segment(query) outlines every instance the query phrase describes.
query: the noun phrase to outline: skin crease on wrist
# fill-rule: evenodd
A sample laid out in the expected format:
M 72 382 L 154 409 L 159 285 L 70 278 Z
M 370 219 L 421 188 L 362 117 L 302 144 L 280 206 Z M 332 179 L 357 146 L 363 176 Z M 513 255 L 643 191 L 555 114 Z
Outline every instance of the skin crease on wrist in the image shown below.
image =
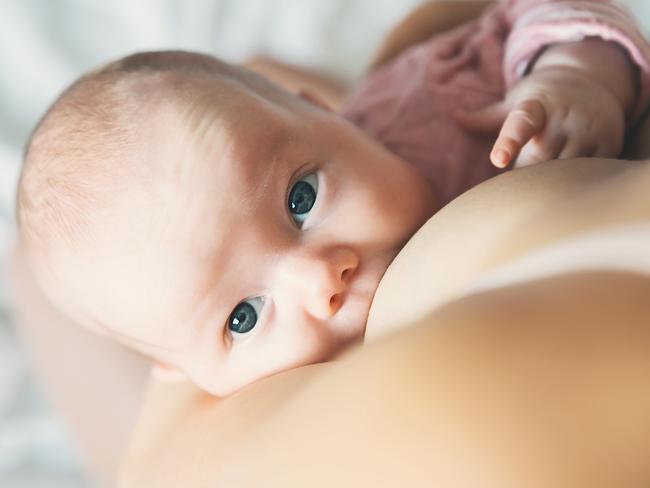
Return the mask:
M 560 44 L 548 47 L 537 59 L 532 69 L 534 72 L 550 66 L 558 67 L 562 66 L 576 69 L 585 73 L 587 77 L 598 82 L 607 89 L 619 100 L 624 111 L 628 115 L 634 104 L 635 99 L 637 72 L 625 51 L 615 43 L 606 41 L 599 38 L 589 38 L 579 42 Z

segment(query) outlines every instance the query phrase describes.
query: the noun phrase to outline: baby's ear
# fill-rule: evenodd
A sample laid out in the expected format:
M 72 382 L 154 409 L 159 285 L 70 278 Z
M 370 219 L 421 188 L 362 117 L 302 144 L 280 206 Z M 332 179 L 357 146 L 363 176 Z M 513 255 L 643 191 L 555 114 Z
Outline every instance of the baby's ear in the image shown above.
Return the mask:
M 299 97 L 315 106 L 323 109 L 327 111 L 334 112 L 332 108 L 325 99 L 325 98 L 316 92 L 308 89 L 304 89 L 300 88 L 297 94 Z
M 178 369 L 165 363 L 155 362 L 151 368 L 151 373 L 152 377 L 158 381 L 165 382 L 170 382 L 174 383 L 187 381 L 188 379 L 186 375 Z

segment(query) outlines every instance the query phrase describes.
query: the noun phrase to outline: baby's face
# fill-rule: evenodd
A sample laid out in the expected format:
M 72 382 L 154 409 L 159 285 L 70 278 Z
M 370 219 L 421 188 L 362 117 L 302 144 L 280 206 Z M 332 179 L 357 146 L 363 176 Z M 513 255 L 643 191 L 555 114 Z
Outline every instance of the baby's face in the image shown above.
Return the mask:
M 435 201 L 427 183 L 411 166 L 394 156 L 335 114 L 319 108 L 287 109 L 242 91 L 237 124 L 227 130 L 215 116 L 217 108 L 207 103 L 194 114 L 195 122 L 190 131 L 174 112 L 158 114 L 152 121 L 152 139 L 144 155 L 162 169 L 144 192 L 130 192 L 102 223 L 93 267 L 78 272 L 102 285 L 94 291 L 86 291 L 88 303 L 97 303 L 95 314 L 110 324 L 110 334 L 181 371 L 199 386 L 215 394 L 227 394 L 255 380 L 292 367 L 326 360 L 346 345 L 362 339 L 372 298 L 383 273 L 401 247 L 432 213 Z

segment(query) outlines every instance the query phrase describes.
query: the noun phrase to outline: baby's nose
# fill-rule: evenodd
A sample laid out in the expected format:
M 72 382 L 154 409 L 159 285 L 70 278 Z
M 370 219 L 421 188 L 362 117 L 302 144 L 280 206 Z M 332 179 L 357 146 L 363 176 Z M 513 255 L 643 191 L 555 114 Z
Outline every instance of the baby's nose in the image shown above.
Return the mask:
M 340 309 L 344 302 L 348 286 L 359 265 L 358 255 L 354 251 L 344 248 L 338 248 L 308 253 L 302 252 L 294 254 L 290 257 L 286 258 L 279 273 L 284 292 L 292 295 L 293 300 L 298 300 L 300 306 L 315 318 L 323 320 L 331 317 Z

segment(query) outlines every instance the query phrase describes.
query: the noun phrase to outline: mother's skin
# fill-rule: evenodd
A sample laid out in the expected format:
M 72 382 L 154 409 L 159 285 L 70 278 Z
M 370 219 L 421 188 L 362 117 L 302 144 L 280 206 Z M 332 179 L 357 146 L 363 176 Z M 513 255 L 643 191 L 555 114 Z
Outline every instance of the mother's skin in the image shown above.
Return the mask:
M 650 486 L 650 326 L 650 276 L 608 271 L 575 272 L 464 297 L 433 310 L 482 271 L 571 234 L 627 222 L 650 221 L 650 162 L 580 159 L 545 163 L 500 176 L 473 189 L 431 219 L 405 247 L 380 284 L 367 332 L 373 337 L 411 317 L 424 317 L 414 326 L 348 354 L 342 361 L 288 371 L 253 385 L 226 400 L 218 401 L 185 386 L 152 384 L 122 479 L 123 487 L 417 486 L 633 487 Z

